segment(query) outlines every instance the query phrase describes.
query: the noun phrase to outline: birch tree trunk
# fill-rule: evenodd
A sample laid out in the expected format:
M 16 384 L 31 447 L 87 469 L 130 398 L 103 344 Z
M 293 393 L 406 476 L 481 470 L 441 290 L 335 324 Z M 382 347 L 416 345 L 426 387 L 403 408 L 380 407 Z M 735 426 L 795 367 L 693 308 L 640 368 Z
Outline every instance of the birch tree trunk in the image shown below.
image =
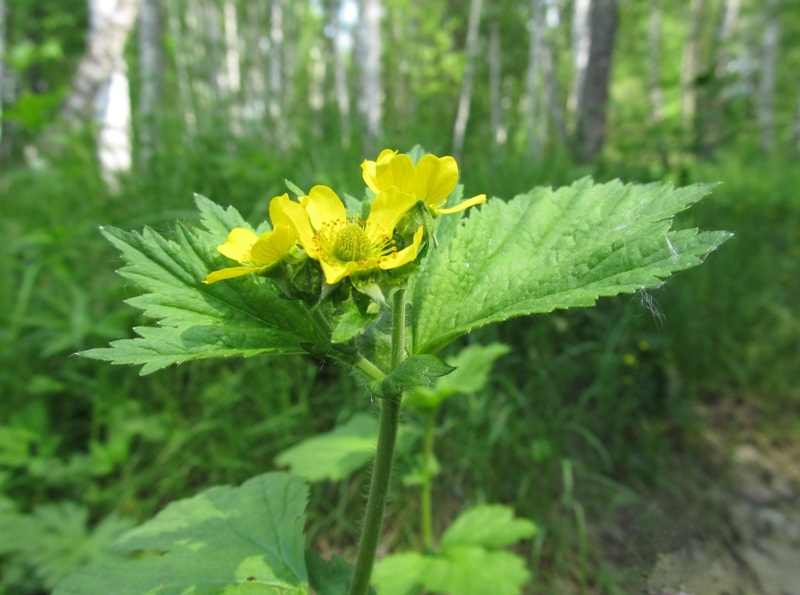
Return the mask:
M 111 191 L 119 191 L 119 186 L 117 176 L 130 170 L 132 162 L 131 123 L 131 110 L 129 86 L 123 54 L 124 42 L 113 62 L 108 78 L 98 88 L 95 98 L 95 117 L 98 127 L 96 138 L 98 160 L 102 177 Z M 90 47 L 94 46 L 94 38 L 104 34 L 113 18 L 118 4 L 116 0 L 90 0 Z
M 578 160 L 583 163 L 590 163 L 601 150 L 605 139 L 606 116 L 612 67 L 612 60 L 618 17 L 616 0 L 593 0 L 590 16 L 590 47 L 585 80 L 578 107 L 577 141 L 576 154 Z
M 138 31 L 139 83 L 138 127 L 140 152 L 138 157 L 139 163 L 144 164 L 148 163 L 152 155 L 156 143 L 155 124 L 156 107 L 159 101 L 162 90 L 162 83 L 161 76 L 163 68 L 163 57 L 161 45 L 162 28 L 161 17 L 161 5 L 160 0 L 144 0 L 141 7 Z
M 525 99 L 526 103 L 525 117 L 526 133 L 526 156 L 531 161 L 538 161 L 541 156 L 541 144 L 539 114 L 540 95 L 539 91 L 541 74 L 543 38 L 543 0 L 530 0 L 530 31 Z
M 698 101 L 697 80 L 700 68 L 700 49 L 702 29 L 702 19 L 705 9 L 705 0 L 691 0 L 689 8 L 689 31 L 683 52 L 681 74 L 682 93 L 681 104 L 681 113 L 682 127 L 687 131 L 693 130 Z
M 490 26 L 488 59 L 489 75 L 490 109 L 490 119 L 492 143 L 494 149 L 493 156 L 497 157 L 497 149 L 506 143 L 507 132 L 503 126 L 502 113 L 502 60 L 500 30 L 497 13 L 497 6 L 493 2 L 492 9 L 492 18 Z
M 590 34 L 589 19 L 592 0 L 574 0 L 571 33 L 573 77 L 572 85 L 568 99 L 567 108 L 572 117 L 577 118 L 578 107 L 583 91 L 583 87 L 589 58 L 590 40 Z
M 269 35 L 270 43 L 268 91 L 269 90 L 268 111 L 273 129 L 273 139 L 280 151 L 285 151 L 290 144 L 287 135 L 288 128 L 285 121 L 284 106 L 284 91 L 283 87 L 284 75 L 283 71 L 284 57 L 283 12 L 282 0 L 270 0 L 270 20 Z
M 382 134 L 383 105 L 384 97 L 382 85 L 382 70 L 381 63 L 382 55 L 381 32 L 381 21 L 383 10 L 380 0 L 359 0 L 360 14 L 361 49 L 364 57 L 362 65 L 361 87 L 362 91 L 361 104 L 366 123 L 364 142 L 364 148 L 367 155 L 371 155 L 377 151 L 377 144 Z
M 241 136 L 243 132 L 241 117 L 240 101 L 241 81 L 241 58 L 238 25 L 238 17 L 236 5 L 233 0 L 224 0 L 223 9 L 223 23 L 225 50 L 225 63 L 223 83 L 226 105 L 229 116 L 229 122 L 230 128 L 234 135 Z
M 453 156 L 459 161 L 463 151 L 466 129 L 469 117 L 474 80 L 475 60 L 478 46 L 480 25 L 482 9 L 482 0 L 471 0 L 465 51 L 465 66 L 453 133 Z
M 649 0 L 648 5 L 647 42 L 648 56 L 648 71 L 647 75 L 648 87 L 648 97 L 650 105 L 650 114 L 651 124 L 658 125 L 663 121 L 663 92 L 661 84 L 661 44 L 662 16 L 661 7 L 658 0 Z
M 715 35 L 716 54 L 715 65 L 715 74 L 718 79 L 722 79 L 727 75 L 730 58 L 730 51 L 729 45 L 732 40 L 735 27 L 738 18 L 740 6 L 740 0 L 723 0 L 722 8 Z
M 347 82 L 346 59 L 346 50 L 342 36 L 340 15 L 341 7 L 341 0 L 331 0 L 328 6 L 328 19 L 331 29 L 333 56 L 332 55 L 333 64 L 334 90 L 339 115 L 340 133 L 340 142 L 342 149 L 347 150 L 351 144 L 351 117 L 349 88 Z
M 114 68 L 122 56 L 128 36 L 136 21 L 142 0 L 118 0 L 115 9 L 110 12 L 109 18 L 104 21 L 101 28 L 92 37 L 84 57 L 79 64 L 70 92 L 61 109 L 61 119 L 67 122 L 77 119 L 86 123 L 94 117 L 94 101 L 102 85 L 109 79 Z
M 766 154 L 772 153 L 775 147 L 774 96 L 780 32 L 779 11 L 779 0 L 768 0 L 766 8 L 766 21 L 762 37 L 760 76 L 759 82 L 757 108 L 760 148 Z

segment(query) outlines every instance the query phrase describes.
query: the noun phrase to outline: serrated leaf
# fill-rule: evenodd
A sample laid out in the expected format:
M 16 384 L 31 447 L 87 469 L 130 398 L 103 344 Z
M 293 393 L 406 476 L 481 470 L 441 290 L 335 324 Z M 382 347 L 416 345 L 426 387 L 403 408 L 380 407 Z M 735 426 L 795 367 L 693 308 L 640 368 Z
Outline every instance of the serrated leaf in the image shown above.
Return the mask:
M 202 282 L 208 272 L 229 266 L 230 262 L 218 253 L 211 235 L 179 226 L 172 241 L 147 228 L 141 233 L 105 228 L 101 231 L 120 251 L 127 264 L 117 272 L 136 283 L 146 293 L 128 300 L 129 304 L 142 310 L 146 316 L 159 320 L 159 326 L 136 328 L 138 338 L 113 341 L 111 346 L 82 352 L 84 356 L 120 364 L 143 364 L 142 375 L 172 364 L 202 358 L 255 355 L 261 353 L 303 353 L 302 344 L 314 344 L 321 341 L 307 309 L 301 301 L 285 299 L 273 282 L 253 275 L 208 285 Z M 234 223 L 235 215 L 201 201 L 204 220 L 212 235 L 222 233 L 223 226 Z
M 427 354 L 409 357 L 396 366 L 391 372 L 381 383 L 381 394 L 387 398 L 418 386 L 430 386 L 436 378 L 446 375 L 455 369 L 440 357 Z
M 199 194 L 194 194 L 194 200 L 199 212 L 201 221 L 215 244 L 221 244 L 225 242 L 229 233 L 233 228 L 240 227 L 249 229 L 254 231 L 252 227 L 232 205 L 226 209 L 207 198 Z
M 388 555 L 377 561 L 372 576 L 372 582 L 378 589 L 380 595 L 409 595 L 419 591 L 424 573 L 433 561 L 433 556 L 427 556 L 414 552 L 406 552 Z
M 452 546 L 473 545 L 478 545 L 489 548 L 495 548 L 504 547 L 515 543 L 520 540 L 532 537 L 537 531 L 536 525 L 528 519 L 514 518 L 512 509 L 502 505 L 482 505 L 473 508 L 461 514 L 447 529 L 443 534 L 441 543 L 443 550 Z
M 413 353 L 433 353 L 449 342 L 475 328 L 517 316 L 548 312 L 560 308 L 593 306 L 598 297 L 634 292 L 657 285 L 674 272 L 700 264 L 706 255 L 731 236 L 726 232 L 699 232 L 695 230 L 670 231 L 673 216 L 710 193 L 713 185 L 697 185 L 676 189 L 667 184 L 624 185 L 618 181 L 595 185 L 588 177 L 562 189 L 539 188 L 506 202 L 494 199 L 471 211 L 460 225 L 438 227 L 439 246 L 428 253 L 415 275 L 412 304 Z
M 276 465 L 289 467 L 292 473 L 303 477 L 313 482 L 325 480 L 340 481 L 368 463 L 374 455 L 378 431 L 378 421 L 370 415 L 361 413 L 355 415 L 344 424 L 329 432 L 318 435 L 303 441 L 279 454 L 275 459 Z
M 188 593 L 203 594 L 265 593 L 307 595 L 309 590 L 304 554 L 304 511 L 308 494 L 306 485 L 301 479 L 282 473 L 270 473 L 252 479 L 236 488 L 227 486 L 212 488 L 194 497 L 171 504 L 150 521 L 124 535 L 117 544 L 120 549 L 139 554 L 135 559 L 94 564 L 81 569 L 56 586 L 54 595 L 127 595 Z

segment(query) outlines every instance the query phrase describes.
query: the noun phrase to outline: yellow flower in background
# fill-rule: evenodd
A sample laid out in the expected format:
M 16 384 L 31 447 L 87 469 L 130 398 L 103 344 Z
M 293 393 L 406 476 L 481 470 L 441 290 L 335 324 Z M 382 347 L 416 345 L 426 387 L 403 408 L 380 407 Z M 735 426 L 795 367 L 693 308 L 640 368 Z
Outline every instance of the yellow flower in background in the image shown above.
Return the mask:
M 272 200 L 276 209 L 286 217 L 308 256 L 319 261 L 327 283 L 332 285 L 357 272 L 379 269 L 386 270 L 399 267 L 415 259 L 423 236 L 423 227 L 417 230 L 410 245 L 398 251 L 393 238 L 395 226 L 402 217 L 416 202 L 416 197 L 392 187 L 378 193 L 373 202 L 368 220 L 363 221 L 358 217 L 348 217 L 344 205 L 334 191 L 326 186 L 319 185 L 312 188 L 307 197 L 301 198 L 301 204 L 291 200 L 285 195 Z
M 440 157 L 430 154 L 424 155 L 415 166 L 409 156 L 386 148 L 381 152 L 376 161 L 365 160 L 361 165 L 363 178 L 367 186 L 377 194 L 393 186 L 403 192 L 411 195 L 424 202 L 434 215 L 455 213 L 486 201 L 486 195 L 482 194 L 463 201 L 454 207 L 442 208 L 450 194 L 457 185 L 459 175 L 456 160 L 450 156 Z
M 283 213 L 277 208 L 273 209 L 273 203 L 277 206 L 276 198 L 270 204 L 270 215 L 273 225 L 273 230 L 258 235 L 249 229 L 243 228 L 234 228 L 229 234 L 225 243 L 218 246 L 217 250 L 225 256 L 238 262 L 243 266 L 225 268 L 211 273 L 206 276 L 204 282 L 208 284 L 257 272 L 280 262 L 286 254 L 296 243 L 297 238 Z M 288 195 L 283 195 L 288 201 Z

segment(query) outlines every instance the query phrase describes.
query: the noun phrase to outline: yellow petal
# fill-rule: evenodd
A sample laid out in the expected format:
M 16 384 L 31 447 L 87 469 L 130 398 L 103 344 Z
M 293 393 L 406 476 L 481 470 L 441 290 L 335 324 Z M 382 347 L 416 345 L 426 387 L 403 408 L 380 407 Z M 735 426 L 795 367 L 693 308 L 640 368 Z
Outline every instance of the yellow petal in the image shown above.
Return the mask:
M 458 166 L 454 158 L 449 156 L 439 158 L 434 155 L 428 154 L 420 159 L 416 167 L 416 196 L 423 199 L 428 206 L 433 207 L 439 202 L 448 197 L 457 184 L 458 180 Z
M 206 276 L 203 283 L 210 284 L 221 280 L 233 278 L 249 274 L 254 273 L 259 269 L 255 267 L 232 267 L 219 270 L 211 273 Z
M 355 262 L 341 263 L 331 263 L 324 260 L 320 260 L 320 264 L 324 274 L 326 282 L 331 286 L 344 278 L 350 275 L 358 269 L 358 264 Z
M 462 211 L 470 207 L 475 205 L 484 203 L 486 200 L 486 194 L 481 194 L 466 200 L 465 200 L 453 207 L 447 208 L 441 208 L 437 209 L 437 212 L 443 214 L 449 214 L 457 212 Z
M 373 192 L 377 193 L 381 190 L 377 187 L 376 172 L 376 162 L 366 160 L 361 163 L 362 173 L 362 177 L 365 183 Z
M 276 226 L 273 231 L 263 233 L 250 250 L 251 261 L 259 267 L 266 266 L 279 262 L 295 242 L 295 238 L 289 226 L 281 224 Z
M 376 185 L 379 190 L 384 190 L 391 186 L 395 186 L 402 191 L 410 194 L 414 194 L 415 188 L 415 174 L 414 165 L 410 157 L 404 154 L 387 155 L 382 158 L 380 156 L 376 166 Z
M 289 221 L 283 209 L 283 205 L 285 202 L 290 200 L 288 194 L 284 193 L 283 195 L 275 197 L 269 202 L 269 214 L 273 229 L 279 225 L 289 225 Z
M 316 230 L 321 229 L 324 224 L 331 224 L 336 221 L 345 221 L 347 218 L 346 210 L 342 202 L 333 190 L 326 186 L 321 185 L 317 185 L 310 190 L 305 208 L 312 226 Z
M 366 223 L 366 232 L 371 241 L 375 243 L 385 236 L 391 236 L 397 224 L 402 217 L 418 200 L 412 195 L 401 191 L 396 186 L 391 186 L 378 194 L 373 201 L 368 219 Z
M 391 255 L 381 260 L 379 264 L 380 268 L 385 270 L 399 267 L 415 259 L 422 240 L 424 231 L 422 225 L 415 233 L 412 244 L 402 250 Z
M 276 212 L 280 211 L 279 219 L 284 217 L 294 236 L 299 240 L 308 256 L 315 259 L 319 258 L 318 251 L 313 240 L 314 236 L 314 230 L 312 229 L 308 214 L 302 204 L 293 201 L 286 195 L 274 198 L 270 205 L 270 211 L 273 212 L 273 201 L 275 204 L 274 208 Z
M 217 249 L 223 255 L 239 262 L 246 262 L 249 258 L 249 252 L 252 245 L 257 241 L 258 237 L 253 231 L 245 228 L 234 228 L 229 234 L 225 243 L 218 246 Z

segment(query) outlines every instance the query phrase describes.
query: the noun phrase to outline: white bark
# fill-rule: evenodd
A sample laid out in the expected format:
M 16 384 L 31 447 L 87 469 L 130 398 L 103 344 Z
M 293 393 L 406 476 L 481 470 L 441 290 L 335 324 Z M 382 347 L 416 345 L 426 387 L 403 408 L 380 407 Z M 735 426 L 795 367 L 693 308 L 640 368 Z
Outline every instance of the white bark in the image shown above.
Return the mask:
M 502 111 L 502 58 L 500 34 L 500 29 L 495 10 L 493 7 L 493 17 L 490 28 L 488 59 L 489 73 L 490 107 L 490 117 L 492 141 L 494 149 L 504 145 L 507 139 L 507 129 L 503 126 Z
M 155 142 L 154 119 L 161 92 L 161 76 L 163 61 L 161 45 L 161 11 L 160 0 L 144 0 L 139 17 L 138 34 L 139 82 L 138 128 L 141 151 L 139 157 L 142 162 L 147 162 L 152 154 Z
M 589 18 L 592 0 L 575 0 L 573 8 L 572 26 L 571 30 L 573 77 L 572 87 L 568 99 L 568 112 L 575 114 L 578 110 L 578 103 L 583 92 L 583 88 L 589 56 L 590 38 Z
M 340 125 L 340 142 L 343 149 L 348 149 L 351 144 L 351 120 L 350 97 L 348 85 L 346 68 L 347 50 L 344 37 L 341 30 L 341 21 L 340 16 L 341 2 L 337 0 L 332 2 L 329 8 L 329 23 L 331 27 L 333 50 L 334 89 L 339 115 Z
M 467 124 L 469 117 L 474 80 L 475 60 L 479 38 L 479 31 L 482 9 L 482 0 L 471 0 L 465 51 L 465 65 L 454 128 L 453 137 L 453 156 L 458 160 L 462 154 Z
M 683 53 L 681 75 L 682 91 L 681 112 L 683 129 L 690 130 L 694 127 L 694 120 L 697 108 L 697 79 L 700 68 L 700 47 L 702 27 L 702 18 L 705 8 L 705 0 L 691 0 L 689 8 L 689 30 Z
M 715 35 L 717 50 L 715 64 L 715 72 L 718 79 L 726 76 L 730 59 L 729 45 L 732 40 L 739 13 L 740 5 L 740 0 L 723 0 L 722 8 Z
M 128 36 L 136 20 L 142 0 L 119 0 L 96 34 L 92 36 L 86 53 L 80 63 L 72 85 L 71 92 L 63 104 L 61 115 L 64 120 L 78 118 L 84 121 L 91 119 L 94 113 L 94 101 L 101 86 L 110 79 L 112 71 L 122 56 Z
M 284 77 L 283 69 L 284 57 L 283 12 L 282 0 L 270 0 L 270 27 L 269 85 L 268 111 L 273 127 L 273 136 L 277 146 L 282 150 L 286 150 L 290 144 L 287 135 L 287 127 L 285 122 L 284 105 L 284 91 L 283 87 Z
M 383 9 L 380 0 L 359 0 L 360 14 L 361 48 L 363 52 L 362 73 L 362 109 L 366 121 L 365 140 L 365 149 L 367 156 L 377 151 L 377 142 L 381 135 L 382 127 L 384 94 L 382 84 L 382 69 L 381 64 L 382 50 L 380 25 Z
M 658 124 L 663 121 L 663 92 L 661 84 L 661 47 L 662 13 L 658 0 L 649 0 L 648 7 L 649 13 L 647 27 L 648 69 L 647 75 L 648 89 L 648 96 L 650 104 L 651 123 Z
M 111 70 L 108 77 L 100 86 L 95 96 L 96 121 L 98 125 L 97 136 L 97 155 L 103 179 L 111 190 L 118 190 L 118 175 L 130 170 L 132 162 L 131 123 L 131 110 L 129 86 L 123 53 L 124 43 L 119 47 L 120 51 L 112 61 Z M 90 47 L 93 46 L 98 36 L 104 35 L 118 10 L 118 2 L 114 0 L 90 0 Z
M 761 63 L 757 107 L 760 147 L 765 154 L 774 151 L 775 141 L 774 95 L 776 82 L 776 73 L 780 32 L 779 9 L 779 0 L 768 0 L 766 21 L 762 37 Z
M 543 0 L 531 0 L 530 4 L 531 18 L 529 25 L 530 37 L 529 41 L 528 62 L 526 76 L 525 110 L 526 134 L 526 153 L 529 160 L 538 160 L 541 156 L 541 149 L 542 141 L 540 132 L 541 126 L 539 121 L 540 83 L 542 64 L 543 34 L 544 25 L 543 14 Z

